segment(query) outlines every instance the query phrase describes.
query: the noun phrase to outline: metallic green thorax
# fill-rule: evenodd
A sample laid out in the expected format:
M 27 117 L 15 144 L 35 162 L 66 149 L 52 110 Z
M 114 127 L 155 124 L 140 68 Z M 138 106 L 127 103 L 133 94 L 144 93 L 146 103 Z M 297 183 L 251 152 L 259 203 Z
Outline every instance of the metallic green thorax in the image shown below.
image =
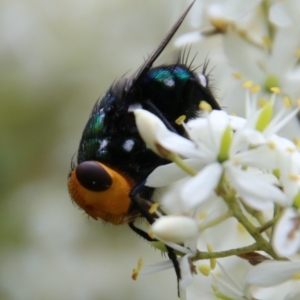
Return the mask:
M 153 153 L 143 142 L 137 130 L 133 114 L 128 112 L 128 109 L 131 104 L 138 104 L 143 108 L 156 114 L 158 110 L 163 118 L 180 134 L 184 134 L 182 128 L 175 124 L 175 120 L 182 115 L 186 115 L 186 120 L 192 119 L 199 115 L 199 102 L 204 99 L 214 108 L 218 109 L 219 107 L 212 95 L 208 86 L 202 86 L 196 73 L 188 67 L 182 64 L 173 64 L 175 65 L 162 66 L 150 69 L 138 84 L 124 99 L 119 96 L 122 92 L 123 85 L 117 86 L 112 86 L 102 100 L 96 103 L 82 136 L 78 153 L 78 164 L 84 161 L 95 160 L 100 162 L 125 173 L 130 177 L 136 180 L 140 180 L 146 178 L 151 171 L 158 166 L 168 162 Z M 153 111 L 153 106 L 157 109 Z

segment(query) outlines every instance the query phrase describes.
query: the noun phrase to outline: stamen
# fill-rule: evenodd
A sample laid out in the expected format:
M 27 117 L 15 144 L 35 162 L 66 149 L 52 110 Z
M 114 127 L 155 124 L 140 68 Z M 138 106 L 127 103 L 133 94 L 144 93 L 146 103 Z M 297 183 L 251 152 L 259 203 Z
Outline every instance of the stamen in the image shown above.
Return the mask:
M 156 212 L 156 211 L 158 208 L 160 204 L 158 203 L 154 203 L 154 205 L 153 203 L 149 209 L 149 213 L 152 214 L 155 212 Z
M 295 137 L 294 136 L 293 141 L 295 144 L 295 145 L 299 150 L 300 148 L 300 139 Z
M 201 101 L 199 105 L 199 109 L 200 109 L 207 112 L 211 112 L 212 110 L 212 108 L 210 104 L 205 101 Z
M 203 219 L 207 218 L 207 213 L 205 212 L 201 212 L 201 214 L 200 212 L 198 216 L 199 220 L 205 220 Z
M 283 99 L 284 104 L 286 107 L 287 108 L 291 108 L 292 107 L 292 103 L 291 99 L 287 96 L 286 95 Z
M 210 261 L 210 267 L 213 271 L 215 269 L 217 262 L 216 258 L 211 258 Z M 209 244 L 207 244 L 207 249 L 209 253 L 213 253 L 214 252 L 212 246 Z
M 210 274 L 211 269 L 210 266 L 206 265 L 200 265 L 199 264 L 198 269 L 204 276 L 209 276 Z
M 294 275 L 292 278 L 294 280 L 300 280 L 300 273 L 299 272 L 295 274 Z
M 186 115 L 182 115 L 176 119 L 175 122 L 176 124 L 180 125 L 185 121 L 186 117 Z
M 132 278 L 133 280 L 137 280 L 137 278 L 141 269 L 143 265 L 143 261 L 141 257 L 138 261 L 138 264 L 136 268 L 134 270 L 133 268 Z
M 233 72 L 232 75 L 235 79 L 242 79 L 243 75 L 241 72 Z
M 281 93 L 281 91 L 279 87 L 271 87 L 270 90 L 272 93 L 279 94 Z
M 300 179 L 300 175 L 299 174 L 291 173 L 289 175 L 289 179 L 293 181 L 299 181 Z
M 251 87 L 250 90 L 251 93 L 256 93 L 260 92 L 261 88 L 259 85 L 255 85 Z
M 243 88 L 247 89 L 253 86 L 253 81 L 249 81 L 251 80 L 244 82 L 242 86 Z
M 263 98 L 260 98 L 258 101 L 258 107 L 261 108 L 265 106 L 267 102 L 267 100 Z
M 271 40 L 268 36 L 264 36 L 263 39 L 263 43 L 268 47 L 266 48 L 271 49 L 272 45 L 272 41 Z

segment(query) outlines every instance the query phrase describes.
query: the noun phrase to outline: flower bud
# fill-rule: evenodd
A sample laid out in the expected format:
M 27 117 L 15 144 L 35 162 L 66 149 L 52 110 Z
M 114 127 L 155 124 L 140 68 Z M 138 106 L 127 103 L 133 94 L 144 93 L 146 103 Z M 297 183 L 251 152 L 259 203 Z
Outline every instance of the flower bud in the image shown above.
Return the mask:
M 165 125 L 158 117 L 151 113 L 145 110 L 141 109 L 135 109 L 134 112 L 136 124 L 139 132 L 142 138 L 149 148 L 159 156 L 166 157 L 169 151 L 163 148 L 160 144 L 158 140 L 158 134 L 168 134 L 168 130 Z
M 189 240 L 193 238 L 197 235 L 198 230 L 198 226 L 197 222 L 193 219 L 189 217 L 185 216 L 163 216 L 155 221 L 152 227 L 152 231 L 155 237 L 160 240 L 167 242 L 180 243 Z

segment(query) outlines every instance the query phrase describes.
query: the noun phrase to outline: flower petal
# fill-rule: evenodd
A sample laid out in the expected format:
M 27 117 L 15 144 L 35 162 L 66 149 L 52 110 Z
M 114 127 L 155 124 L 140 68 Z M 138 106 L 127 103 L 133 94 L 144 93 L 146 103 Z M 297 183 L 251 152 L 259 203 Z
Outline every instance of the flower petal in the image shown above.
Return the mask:
M 263 210 L 270 207 L 273 202 L 283 205 L 285 205 L 287 201 L 286 196 L 280 189 L 270 183 L 269 180 L 264 180 L 263 181 L 261 177 L 257 177 L 254 173 L 241 170 L 232 165 L 233 164 L 228 163 L 225 167 L 227 176 L 241 198 L 250 206 L 254 208 L 259 210 Z
M 174 163 L 169 163 L 171 164 L 164 165 L 157 168 L 149 175 L 146 181 L 146 185 L 152 187 L 159 187 L 167 185 L 184 178 L 189 176 L 188 174 L 177 165 Z M 187 159 L 183 161 L 187 165 L 197 171 L 198 170 L 202 169 L 205 165 L 204 161 L 197 159 Z
M 191 141 L 173 132 L 169 131 L 165 125 L 158 117 L 146 110 L 137 108 L 133 111 L 135 116 L 135 120 L 140 134 L 145 143 L 158 155 L 163 157 L 168 158 L 168 155 L 164 155 L 164 151 L 159 150 L 162 148 L 165 148 L 166 152 L 174 152 L 180 155 L 187 157 L 197 157 L 201 156 L 201 152 L 197 151 L 195 144 Z
M 180 280 L 180 287 L 181 289 L 185 289 L 192 283 L 193 279 L 193 275 L 191 270 L 190 259 L 191 258 L 193 257 L 193 254 L 187 254 L 181 258 L 180 263 L 181 276 L 182 278 Z
M 240 165 L 247 166 L 256 167 L 262 169 L 266 169 L 271 171 L 277 168 L 276 152 L 267 145 L 262 145 L 262 146 L 246 151 L 241 152 L 232 157 L 233 161 L 237 161 Z
M 151 228 L 155 238 L 166 242 L 181 243 L 185 241 L 189 240 L 193 238 L 197 235 L 198 231 L 198 225 L 196 221 L 192 218 L 184 216 L 176 216 L 171 215 L 167 216 L 163 216 L 159 218 L 153 223 Z
M 187 181 L 187 182 L 182 189 L 181 194 L 185 206 L 190 209 L 195 207 L 209 198 L 213 194 L 214 190 L 218 183 L 220 179 L 222 172 L 222 166 L 218 163 L 214 163 L 207 166 L 200 172 L 194 177 Z
M 295 254 L 298 250 L 300 246 L 300 232 L 298 227 L 297 229 L 297 223 L 299 223 L 300 216 L 298 214 L 294 209 L 288 208 L 284 213 L 278 222 L 275 227 L 274 235 L 272 241 L 274 249 L 279 256 L 285 257 L 289 257 Z
M 280 2 L 275 2 L 271 7 L 269 13 L 269 17 L 271 22 L 280 27 L 285 27 L 290 26 L 292 22 L 291 18 L 287 12 L 285 8 L 285 7 L 284 3 Z
M 272 286 L 277 285 L 293 278 L 294 275 L 300 272 L 300 262 L 290 261 L 264 261 L 249 270 L 245 277 L 245 281 L 246 285 L 266 286 Z

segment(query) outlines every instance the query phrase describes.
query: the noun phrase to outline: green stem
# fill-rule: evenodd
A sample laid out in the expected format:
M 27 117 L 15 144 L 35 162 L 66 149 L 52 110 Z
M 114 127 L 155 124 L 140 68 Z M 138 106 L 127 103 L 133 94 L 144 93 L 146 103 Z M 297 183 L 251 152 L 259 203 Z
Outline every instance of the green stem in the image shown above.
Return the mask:
M 280 216 L 280 214 L 278 215 L 276 215 L 273 219 L 268 221 L 268 222 L 265 223 L 259 228 L 258 229 L 260 233 L 264 232 L 268 229 L 271 228 L 275 223 L 276 225 L 276 223 Z
M 260 232 L 259 229 L 254 226 L 247 218 L 243 213 L 239 204 L 236 200 L 235 198 L 231 198 L 231 197 L 226 196 L 222 198 L 226 201 L 226 202 L 231 210 L 232 209 L 233 213 L 236 218 L 246 229 L 253 238 L 254 238 L 258 245 L 259 249 L 264 251 L 269 254 L 269 255 L 275 259 L 279 259 L 279 258 L 272 248 L 270 244 L 262 237 Z
M 250 207 L 243 202 L 241 202 L 243 206 L 249 214 L 255 218 L 259 223 L 261 226 L 265 226 L 263 225 L 266 224 L 264 217 L 262 213 Z M 268 227 L 261 231 L 261 227 L 260 226 L 259 231 L 260 233 L 265 232 L 270 239 L 271 237 L 271 231 L 265 231 L 269 228 Z
M 205 259 L 223 258 L 226 257 L 234 255 L 239 255 L 255 251 L 259 250 L 258 244 L 256 243 L 253 244 L 245 247 L 243 247 L 229 250 L 217 252 L 198 252 L 196 256 L 194 257 L 194 261 Z
M 227 180 L 224 174 L 220 181 L 219 185 L 216 190 L 216 193 L 227 203 L 228 207 L 233 213 L 235 217 L 245 228 L 252 237 L 253 237 L 257 244 L 259 249 L 264 251 L 269 254 L 272 258 L 276 259 L 280 259 L 274 251 L 272 247 L 269 242 L 264 239 L 261 234 L 259 228 L 255 227 L 248 219 L 243 213 L 239 202 L 236 197 L 236 193 L 234 189 L 230 185 Z
M 197 173 L 194 169 L 190 168 L 179 156 L 173 153 L 172 153 L 169 158 L 172 161 L 176 164 L 183 170 L 187 173 L 192 176 L 195 176 Z

